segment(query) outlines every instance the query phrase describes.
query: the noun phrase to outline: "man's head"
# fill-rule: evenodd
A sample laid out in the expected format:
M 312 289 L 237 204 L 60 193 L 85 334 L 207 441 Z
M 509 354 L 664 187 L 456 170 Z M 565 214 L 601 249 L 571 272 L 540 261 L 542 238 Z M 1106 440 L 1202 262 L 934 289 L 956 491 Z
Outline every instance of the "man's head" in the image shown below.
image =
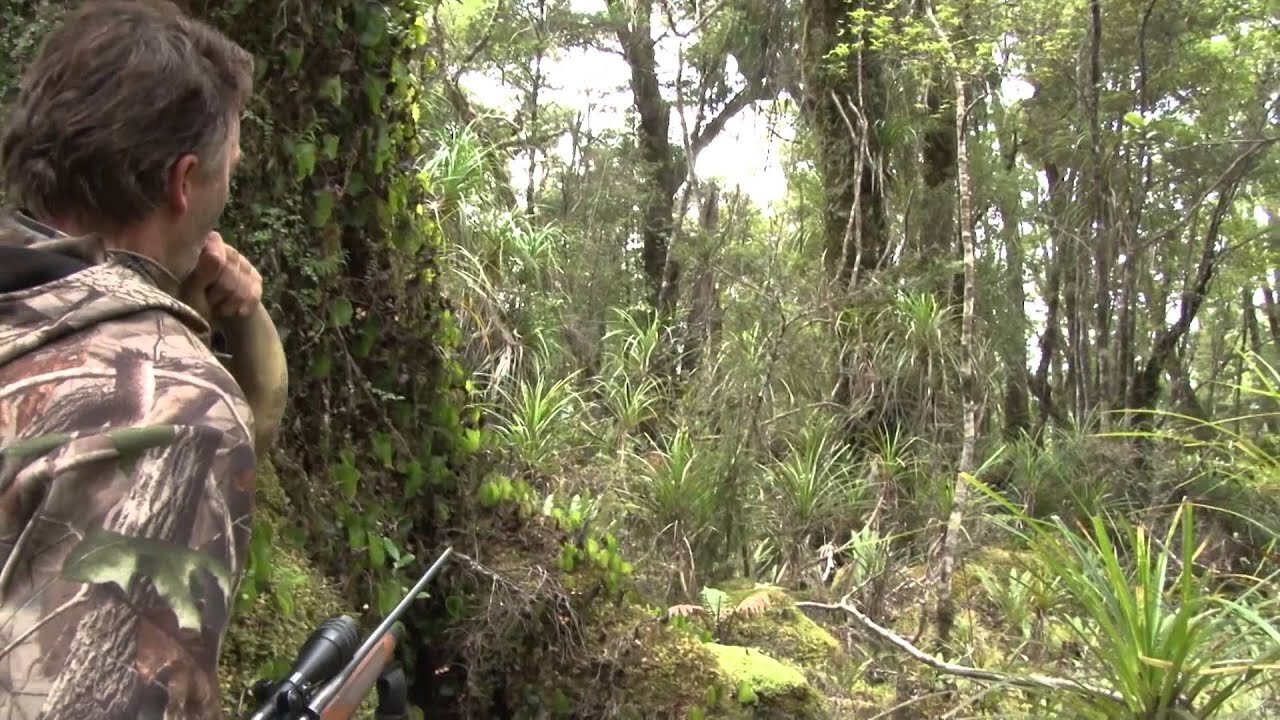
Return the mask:
M 252 90 L 253 59 L 247 52 L 210 27 L 186 16 L 170 3 L 154 0 L 91 0 L 72 13 L 44 41 L 40 53 L 23 78 L 21 91 L 0 141 L 4 183 L 12 201 L 45 222 L 71 233 L 102 233 L 111 244 L 151 256 L 182 280 L 194 268 L 205 239 L 214 227 L 228 199 L 231 172 L 239 157 L 239 117 Z

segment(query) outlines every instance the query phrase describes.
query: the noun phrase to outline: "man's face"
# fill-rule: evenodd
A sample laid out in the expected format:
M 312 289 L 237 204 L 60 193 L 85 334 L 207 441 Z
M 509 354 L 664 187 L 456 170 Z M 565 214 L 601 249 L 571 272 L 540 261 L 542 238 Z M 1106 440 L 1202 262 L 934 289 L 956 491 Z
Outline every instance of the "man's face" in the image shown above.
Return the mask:
M 166 264 L 179 280 L 183 280 L 194 270 L 210 233 L 215 227 L 229 199 L 231 175 L 240 158 L 239 135 L 239 120 L 233 120 L 223 147 L 214 159 L 214 167 L 198 167 L 191 173 L 187 191 L 187 211 L 178 219 L 172 243 L 168 250 L 168 260 Z

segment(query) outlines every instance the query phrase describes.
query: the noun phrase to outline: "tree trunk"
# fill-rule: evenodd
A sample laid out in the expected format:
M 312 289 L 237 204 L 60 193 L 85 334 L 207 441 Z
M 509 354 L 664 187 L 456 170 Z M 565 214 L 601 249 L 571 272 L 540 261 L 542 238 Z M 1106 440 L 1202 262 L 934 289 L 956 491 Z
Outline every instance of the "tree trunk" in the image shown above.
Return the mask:
M 968 492 L 968 477 L 975 469 L 980 393 L 974 367 L 976 284 L 976 257 L 971 210 L 972 202 L 964 110 L 967 106 L 965 80 L 947 35 L 926 3 L 925 10 L 939 38 L 946 46 L 953 70 L 955 108 L 959 108 L 955 117 L 954 132 L 956 144 L 958 202 L 959 221 L 964 270 L 960 373 L 963 414 L 963 439 L 948 519 L 942 542 L 940 562 L 938 601 L 935 615 L 939 644 L 945 646 L 949 641 L 956 614 L 951 582 L 954 572 Z
M 1005 365 L 1004 422 L 1004 436 L 1008 439 L 1016 439 L 1031 431 L 1028 382 L 1028 357 L 1026 331 L 1026 292 L 1024 284 L 1024 253 L 1020 228 L 1020 197 L 1016 194 L 1007 194 L 1000 198 L 1001 232 L 1005 247 L 1006 263 L 1004 278 L 1008 322 L 1002 330 L 1005 348 L 1003 353 Z
M 1059 361 L 1062 344 L 1060 309 L 1062 293 L 1062 279 L 1070 257 L 1067 251 L 1070 244 L 1067 234 L 1059 225 L 1059 220 L 1065 212 L 1065 190 L 1058 167 L 1049 162 L 1044 167 L 1047 183 L 1047 213 L 1050 219 L 1053 250 L 1047 273 L 1045 292 L 1046 313 L 1045 328 L 1040 341 L 1041 354 L 1039 364 L 1032 383 L 1032 389 L 1040 403 L 1040 411 L 1035 436 L 1041 437 L 1050 417 L 1059 422 L 1066 422 L 1054 400 L 1054 389 L 1058 384 L 1054 370 Z
M 1103 80 L 1101 74 L 1102 17 L 1100 0 L 1090 0 L 1090 36 L 1089 87 L 1084 95 L 1087 108 L 1091 150 L 1090 154 L 1093 219 L 1092 223 L 1094 251 L 1092 280 L 1096 283 L 1094 290 L 1094 326 L 1096 351 L 1093 355 L 1087 388 L 1092 388 L 1092 392 L 1086 392 L 1082 401 L 1084 412 L 1090 412 L 1112 393 L 1108 386 L 1112 378 L 1109 370 L 1112 314 L 1111 287 L 1111 268 L 1115 251 L 1110 232 L 1107 172 L 1104 166 L 1099 103 Z M 1084 277 L 1090 277 L 1086 264 Z M 1083 360 L 1088 361 L 1089 357 L 1086 350 Z M 1082 334 L 1082 338 L 1090 337 L 1087 331 Z
M 664 318 L 669 318 L 678 296 L 678 268 L 675 263 L 668 263 L 668 252 L 675 206 L 675 195 L 686 174 L 684 160 L 678 160 L 669 136 L 672 109 L 661 93 L 651 29 L 652 0 L 639 0 L 633 9 L 624 9 L 620 0 L 609 0 L 610 9 L 616 14 L 616 32 L 631 73 L 631 91 L 638 122 L 636 132 L 642 163 L 642 173 L 645 180 L 642 203 L 642 264 L 648 287 L 648 304 Z
M 883 262 L 887 244 L 887 218 L 881 172 L 882 151 L 876 129 L 885 116 L 886 95 L 880 58 L 865 33 L 848 39 L 841 33 L 853 8 L 879 15 L 886 11 L 879 0 L 804 0 L 803 81 L 802 113 L 813 133 L 817 162 L 826 200 L 824 210 L 825 260 L 829 275 L 836 281 L 837 293 L 858 281 L 861 269 L 878 267 Z M 842 75 L 829 67 L 828 55 L 845 41 L 855 45 L 842 62 Z

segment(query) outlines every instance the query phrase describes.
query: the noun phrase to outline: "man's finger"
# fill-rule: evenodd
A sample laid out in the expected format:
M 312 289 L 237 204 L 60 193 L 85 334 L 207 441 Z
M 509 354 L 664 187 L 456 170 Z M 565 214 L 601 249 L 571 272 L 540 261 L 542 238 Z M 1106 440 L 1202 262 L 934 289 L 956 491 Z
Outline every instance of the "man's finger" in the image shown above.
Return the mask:
M 200 256 L 192 275 L 193 280 L 203 285 L 210 285 L 215 281 L 221 272 L 223 267 L 221 260 L 212 255 L 210 251 L 205 251 Z
M 194 273 L 196 279 L 206 285 L 210 285 L 216 282 L 226 269 L 226 246 L 220 243 L 211 243 L 206 245 L 199 258 Z
M 216 305 L 216 313 L 221 317 L 230 317 L 243 314 L 241 308 L 240 300 L 235 297 L 231 297 L 221 303 Z
M 225 267 L 214 285 L 210 286 L 209 292 L 212 303 L 219 304 L 230 301 L 235 303 L 244 293 L 244 284 L 245 280 L 242 274 L 233 268 Z

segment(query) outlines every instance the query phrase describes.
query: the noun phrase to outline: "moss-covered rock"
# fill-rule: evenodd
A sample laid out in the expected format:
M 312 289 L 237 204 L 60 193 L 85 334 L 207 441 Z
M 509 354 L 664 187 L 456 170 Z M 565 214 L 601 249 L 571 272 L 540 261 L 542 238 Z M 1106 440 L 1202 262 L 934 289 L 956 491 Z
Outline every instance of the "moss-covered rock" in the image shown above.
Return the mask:
M 812 673 L 825 675 L 838 669 L 847 659 L 838 641 L 796 607 L 793 599 L 785 591 L 775 587 L 765 587 L 729 594 L 734 601 L 733 610 L 725 619 L 720 630 L 721 641 L 729 644 L 762 648 L 776 657 L 790 661 Z
M 628 655 L 628 662 L 617 683 L 620 716 L 631 718 L 697 718 L 729 720 L 788 718 L 799 720 L 825 720 L 831 717 L 825 698 L 808 680 L 804 671 L 793 663 L 778 658 L 758 648 L 703 641 L 690 632 L 662 625 L 651 625 L 651 631 L 639 634 L 643 647 Z
M 751 711 L 746 717 L 759 718 L 785 718 L 793 720 L 821 720 L 831 717 L 824 698 L 809 683 L 804 673 L 794 665 L 777 659 L 757 648 L 706 642 L 703 647 L 714 659 L 722 687 L 732 691 L 728 698 Z
M 701 606 L 683 605 L 668 609 L 672 635 L 688 637 L 686 651 L 648 671 L 652 678 L 664 678 L 645 690 L 655 690 L 664 684 L 667 697 L 683 688 L 702 686 L 708 701 L 696 706 L 692 716 L 710 718 L 765 718 L 780 717 L 813 718 L 855 717 L 850 711 L 875 707 L 877 712 L 893 703 L 885 701 L 886 688 L 870 685 L 864 687 L 857 667 L 849 660 L 839 640 L 800 610 L 791 596 L 779 587 L 732 580 L 703 591 Z

